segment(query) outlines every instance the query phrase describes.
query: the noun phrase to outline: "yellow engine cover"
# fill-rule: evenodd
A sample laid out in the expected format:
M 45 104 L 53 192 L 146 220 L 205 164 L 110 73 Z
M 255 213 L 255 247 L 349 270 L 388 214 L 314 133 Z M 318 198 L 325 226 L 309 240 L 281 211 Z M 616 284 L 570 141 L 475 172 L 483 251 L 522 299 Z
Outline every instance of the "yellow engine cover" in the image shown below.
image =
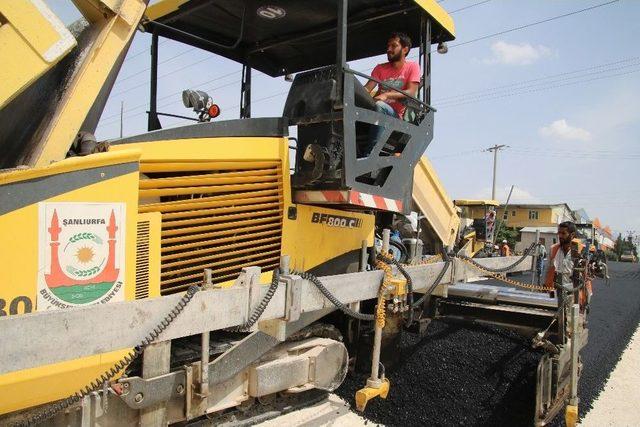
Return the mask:
M 0 316 L 12 316 L 32 312 L 135 299 L 136 290 L 136 242 L 138 186 L 138 151 L 115 152 L 65 160 L 43 168 L 13 171 L 0 175 L 0 257 L 3 266 L 0 270 Z M 109 367 L 123 355 L 123 350 L 0 375 L 0 415 L 63 398 L 84 386 Z M 47 325 L 43 325 L 42 333 L 47 334 Z

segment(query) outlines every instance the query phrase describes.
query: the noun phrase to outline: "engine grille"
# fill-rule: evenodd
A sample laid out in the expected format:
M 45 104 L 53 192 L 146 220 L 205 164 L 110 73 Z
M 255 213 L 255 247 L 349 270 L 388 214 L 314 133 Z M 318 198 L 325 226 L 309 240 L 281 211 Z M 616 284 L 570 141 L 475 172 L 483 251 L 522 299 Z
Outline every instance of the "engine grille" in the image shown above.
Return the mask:
M 278 264 L 280 255 L 283 201 L 281 162 L 226 162 L 171 163 L 151 162 L 141 164 L 140 197 L 140 212 L 160 212 L 162 216 L 161 237 L 161 294 L 168 294 L 184 290 L 190 285 L 202 283 L 203 269 L 208 268 L 212 270 L 215 284 L 236 278 L 244 266 L 260 266 L 265 271 L 273 270 Z

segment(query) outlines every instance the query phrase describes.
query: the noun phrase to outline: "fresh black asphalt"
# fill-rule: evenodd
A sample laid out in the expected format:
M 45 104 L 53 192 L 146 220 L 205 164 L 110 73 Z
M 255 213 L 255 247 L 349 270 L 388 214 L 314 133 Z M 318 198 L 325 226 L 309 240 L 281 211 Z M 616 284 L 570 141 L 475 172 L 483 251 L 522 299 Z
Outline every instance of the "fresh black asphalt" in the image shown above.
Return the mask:
M 402 363 L 387 373 L 392 387 L 387 400 L 373 399 L 362 415 L 374 424 L 413 426 L 417 425 L 440 426 L 525 426 L 532 425 L 535 384 L 535 370 L 540 354 L 529 349 L 529 342 L 514 333 L 494 328 L 466 326 L 434 320 L 424 337 L 404 332 L 401 341 Z M 611 281 L 609 286 L 599 279 L 594 283 L 594 294 L 588 319 L 589 343 L 582 352 L 583 370 L 579 386 L 580 404 L 579 409 L 581 417 L 588 411 L 626 347 L 640 320 L 640 265 L 610 262 Z M 353 405 L 354 392 L 365 385 L 367 374 L 357 374 L 349 376 L 336 393 Z M 554 424 L 563 424 L 559 416 Z

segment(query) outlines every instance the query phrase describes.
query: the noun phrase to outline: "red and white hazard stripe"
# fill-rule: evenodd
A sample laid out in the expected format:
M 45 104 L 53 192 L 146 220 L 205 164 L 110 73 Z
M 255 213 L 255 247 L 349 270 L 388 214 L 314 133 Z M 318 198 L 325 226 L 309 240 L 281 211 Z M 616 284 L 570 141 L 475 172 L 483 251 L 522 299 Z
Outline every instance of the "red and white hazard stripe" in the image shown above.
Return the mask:
M 396 200 L 387 198 L 380 196 L 363 193 L 351 190 L 330 190 L 316 191 L 296 191 L 294 197 L 295 202 L 301 203 L 320 204 L 345 204 L 361 206 L 395 212 L 402 212 L 403 205 L 401 200 Z

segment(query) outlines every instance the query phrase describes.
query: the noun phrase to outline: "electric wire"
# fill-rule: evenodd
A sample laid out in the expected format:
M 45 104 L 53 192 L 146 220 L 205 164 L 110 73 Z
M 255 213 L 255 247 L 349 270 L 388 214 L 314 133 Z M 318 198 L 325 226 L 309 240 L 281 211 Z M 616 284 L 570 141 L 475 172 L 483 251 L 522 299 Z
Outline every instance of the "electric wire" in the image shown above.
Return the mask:
M 589 7 L 558 15 L 541 20 L 511 28 L 490 34 L 478 37 L 477 38 L 458 43 L 450 44 L 449 49 L 462 46 L 479 41 L 510 33 L 553 21 L 589 11 L 616 3 L 620 0 L 610 0 L 610 1 L 594 5 Z
M 569 75 L 597 69 L 632 61 L 640 61 L 640 56 L 636 56 L 634 57 L 626 58 L 614 61 L 566 72 L 541 77 L 527 80 L 520 81 L 504 85 L 496 86 L 490 88 L 480 89 L 456 95 L 452 95 L 438 98 L 433 103 L 440 103 L 455 99 L 468 97 L 472 95 L 488 92 L 494 92 L 501 89 L 509 88 L 526 84 Z
M 211 56 L 186 65 L 178 69 L 166 73 L 158 77 L 158 80 L 172 75 L 177 72 L 198 64 L 210 59 L 215 58 L 215 56 Z M 149 80 L 122 90 L 112 95 L 113 96 L 118 96 L 141 87 L 148 86 Z M 492 0 L 485 0 L 450 12 L 448 14 L 453 14 L 465 10 L 490 2 Z M 150 67 L 131 74 L 117 81 L 115 85 L 116 86 L 122 82 L 134 77 L 142 73 L 149 71 Z M 191 48 L 158 63 L 161 64 L 168 62 L 185 53 L 190 52 L 198 48 Z M 145 106 L 147 103 L 125 110 L 127 112 Z M 112 118 L 119 117 L 119 113 L 117 113 L 101 120 L 107 120 Z M 131 57 L 139 56 L 146 51 L 140 51 L 135 54 Z M 235 81 L 228 84 L 230 86 L 234 84 L 240 83 L 240 81 Z M 181 91 L 177 91 L 172 94 L 173 95 L 181 93 Z M 165 39 L 158 44 L 162 44 L 166 42 Z M 119 120 L 117 120 L 112 123 L 115 123 Z M 230 74 L 236 74 L 235 72 Z
M 596 77 L 588 79 L 565 83 L 559 84 L 554 84 L 537 88 L 520 91 L 516 91 L 508 93 L 465 101 L 442 105 L 438 105 L 438 109 L 444 109 L 466 105 L 484 101 L 489 101 L 527 94 L 540 92 L 558 88 L 576 85 L 610 78 L 623 76 L 635 73 L 640 72 L 640 68 L 635 70 Z
M 585 12 L 617 2 L 620 0 L 612 0 L 610 1 L 552 17 L 542 20 L 493 33 L 459 43 L 450 45 L 450 48 L 469 44 L 489 38 L 538 25 L 548 22 Z M 485 0 L 451 12 L 450 13 L 458 12 L 464 10 L 487 3 L 489 0 Z M 286 92 L 270 95 L 264 98 L 253 101 L 256 102 L 271 99 Z M 241 106 L 239 104 L 224 110 L 233 111 Z M 101 123 L 98 127 L 106 126 L 107 125 L 117 123 L 117 120 L 111 123 Z M 114 114 L 108 118 L 118 117 L 120 114 Z M 134 76 L 132 75 L 125 78 L 127 79 Z M 224 85 L 216 90 L 224 88 Z M 227 85 L 237 84 L 234 82 Z M 169 58 L 165 62 L 170 60 L 173 58 Z M 171 73 L 163 75 L 165 77 Z M 124 112 L 132 111 L 130 109 Z M 135 107 L 140 109 L 140 106 Z M 182 68 L 188 68 L 186 66 Z

